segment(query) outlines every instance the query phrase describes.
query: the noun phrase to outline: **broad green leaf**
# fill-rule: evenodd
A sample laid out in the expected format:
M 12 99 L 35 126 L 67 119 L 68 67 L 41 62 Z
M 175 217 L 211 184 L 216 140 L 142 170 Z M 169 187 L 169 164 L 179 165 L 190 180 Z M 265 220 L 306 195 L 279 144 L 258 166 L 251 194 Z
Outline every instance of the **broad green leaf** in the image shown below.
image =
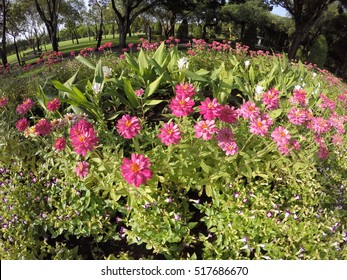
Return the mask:
M 137 72 L 139 73 L 140 71 L 139 65 L 133 57 L 127 53 L 125 53 L 125 56 L 127 64 L 131 67 Z
M 52 85 L 57 89 L 60 91 L 68 93 L 70 93 L 73 91 L 65 85 L 64 85 L 60 82 L 56 80 L 53 81 L 51 81 Z
M 163 41 L 160 46 L 158 48 L 153 56 L 153 58 L 162 68 L 163 66 L 163 62 L 165 61 L 166 49 L 165 44 Z
M 281 114 L 283 110 L 284 109 L 279 108 L 281 109 L 274 110 L 270 112 L 269 113 L 271 119 L 274 120 L 281 115 Z
M 85 65 L 91 69 L 95 70 L 93 69 L 95 69 L 95 65 L 90 61 L 82 56 L 81 57 L 80 55 L 76 57 L 77 60 Z
M 182 73 L 184 73 L 186 76 L 194 81 L 208 82 L 208 80 L 202 76 L 195 73 L 187 69 L 182 69 L 178 70 Z
M 94 75 L 94 79 L 93 83 L 98 83 L 102 84 L 104 79 L 102 67 L 102 62 L 103 61 L 99 60 L 96 66 Z
M 137 108 L 140 104 L 138 98 L 135 93 L 133 89 L 130 81 L 126 79 L 123 80 L 124 85 L 124 89 L 126 96 L 130 103 L 133 108 Z
M 164 74 L 163 74 L 160 76 L 148 86 L 147 87 L 145 90 L 144 97 L 147 98 L 157 91 L 157 89 L 158 89 L 161 82 L 163 78 Z
M 149 100 L 145 102 L 145 105 L 149 106 L 153 106 L 161 103 L 162 102 L 166 101 L 164 100 Z
M 142 75 L 146 72 L 144 71 L 149 68 L 149 63 L 146 55 L 143 49 L 141 49 L 138 57 L 139 65 L 139 70 L 141 75 Z

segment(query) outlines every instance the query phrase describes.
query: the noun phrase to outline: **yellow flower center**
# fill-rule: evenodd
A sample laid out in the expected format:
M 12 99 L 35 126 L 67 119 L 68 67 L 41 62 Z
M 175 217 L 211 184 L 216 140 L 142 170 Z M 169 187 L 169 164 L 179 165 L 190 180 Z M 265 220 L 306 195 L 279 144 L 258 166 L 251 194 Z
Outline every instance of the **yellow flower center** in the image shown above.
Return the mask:
M 131 126 L 131 123 L 128 119 L 125 123 L 126 126 L 129 127 Z
M 139 172 L 140 170 L 140 168 L 138 164 L 137 163 L 133 163 L 131 166 L 131 170 L 135 173 Z

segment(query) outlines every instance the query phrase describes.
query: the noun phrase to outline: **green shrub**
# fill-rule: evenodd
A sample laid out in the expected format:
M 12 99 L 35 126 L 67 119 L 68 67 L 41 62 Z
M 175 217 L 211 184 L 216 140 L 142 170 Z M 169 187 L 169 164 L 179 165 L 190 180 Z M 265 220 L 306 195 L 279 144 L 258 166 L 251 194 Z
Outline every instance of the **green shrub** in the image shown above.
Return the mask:
M 324 35 L 319 35 L 314 42 L 311 49 L 308 57 L 308 61 L 312 63 L 317 65 L 319 68 L 323 68 L 325 64 L 327 57 L 328 51 L 328 47 L 326 39 Z

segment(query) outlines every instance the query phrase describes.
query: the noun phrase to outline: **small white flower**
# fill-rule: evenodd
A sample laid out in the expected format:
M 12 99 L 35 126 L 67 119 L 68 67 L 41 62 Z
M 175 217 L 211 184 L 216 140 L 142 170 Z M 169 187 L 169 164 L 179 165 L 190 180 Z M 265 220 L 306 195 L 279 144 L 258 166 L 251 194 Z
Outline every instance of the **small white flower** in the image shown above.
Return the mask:
M 102 68 L 104 77 L 107 78 L 113 77 L 112 76 L 112 68 L 110 68 L 107 66 L 103 66 Z
M 258 100 L 260 100 L 260 97 L 261 95 L 264 91 L 264 87 L 260 86 L 261 85 L 256 85 L 255 90 L 255 94 L 256 94 L 255 98 Z
M 312 75 L 314 79 L 317 75 L 314 71 L 312 74 Z
M 189 65 L 188 59 L 185 57 L 181 57 L 183 58 L 180 58 L 177 62 L 178 69 L 188 68 L 188 63 Z
M 300 90 L 302 88 L 301 85 L 297 85 L 293 88 L 296 90 Z
M 92 89 L 95 93 L 99 93 L 101 89 L 101 84 L 99 83 L 94 83 L 92 87 Z
M 246 68 L 248 68 L 250 65 L 251 64 L 249 60 L 246 60 L 244 63 Z

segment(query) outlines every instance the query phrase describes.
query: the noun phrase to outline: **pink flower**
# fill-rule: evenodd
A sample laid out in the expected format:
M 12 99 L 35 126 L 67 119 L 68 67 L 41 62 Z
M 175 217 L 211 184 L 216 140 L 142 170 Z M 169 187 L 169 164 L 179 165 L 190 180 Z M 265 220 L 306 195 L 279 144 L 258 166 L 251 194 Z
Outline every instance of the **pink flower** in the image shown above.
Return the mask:
M 194 127 L 196 139 L 197 138 L 203 137 L 202 138 L 204 141 L 212 139 L 214 132 L 215 134 L 218 130 L 218 129 L 215 125 L 215 121 L 213 120 L 204 120 L 206 121 L 201 121 L 196 124 L 195 125 Z
M 172 111 L 173 114 L 178 117 L 185 116 L 187 116 L 195 111 L 193 109 L 194 104 L 195 104 L 193 100 L 192 101 L 190 97 L 181 98 L 177 97 L 171 100 L 169 107 Z
M 328 98 L 322 93 L 320 94 L 320 98 L 322 101 L 323 102 L 319 104 L 319 107 L 322 108 L 327 108 L 332 111 L 334 111 L 336 107 L 336 102 Z
M 131 159 L 125 158 L 123 160 L 123 164 L 121 167 L 121 171 L 122 175 L 126 181 L 130 184 L 134 184 L 136 186 L 134 187 L 138 187 L 142 184 L 145 184 L 147 180 L 151 179 L 153 175 L 153 173 L 151 169 L 150 170 L 151 163 L 149 162 L 149 158 L 148 158 L 141 154 L 137 154 L 139 155 L 133 153 L 132 155 L 131 153 Z
M 125 115 L 119 120 L 118 121 L 116 126 L 117 128 L 118 133 L 122 136 L 127 139 L 130 139 L 134 137 L 139 134 L 140 129 L 141 131 L 141 126 L 138 118 L 136 117 L 131 117 L 129 114 Z
M 251 133 L 256 135 L 265 136 L 267 133 L 269 129 L 272 124 L 272 120 L 266 115 L 263 115 L 251 121 L 249 128 Z
M 77 175 L 79 177 L 82 179 L 88 175 L 88 170 L 89 164 L 87 162 L 83 161 L 82 162 L 78 162 L 76 168 L 75 167 L 74 171 Z
M 8 101 L 7 100 L 5 96 L 4 96 L 0 98 L 0 107 L 3 107 L 7 106 Z
M 60 107 L 60 103 L 59 99 L 55 98 L 54 99 L 46 103 L 48 104 L 46 105 L 48 110 L 51 112 L 59 109 Z
M 291 144 L 287 143 L 285 144 L 281 143 L 283 144 L 277 145 L 277 146 L 280 153 L 285 155 L 289 155 L 290 151 L 289 146 Z
M 24 131 L 29 125 L 29 123 L 27 119 L 25 118 L 21 118 L 23 119 L 18 120 L 16 124 L 16 127 L 18 131 Z
M 52 127 L 50 122 L 45 119 L 42 119 L 36 124 L 35 129 L 36 133 L 39 135 L 43 136 L 47 135 L 52 131 Z
M 88 150 L 93 151 L 95 146 L 97 145 L 99 139 L 97 137 L 92 124 L 84 119 L 80 119 L 76 124 L 71 127 L 70 132 L 70 140 L 75 152 L 80 155 L 85 156 Z
M 228 142 L 234 140 L 234 135 L 232 131 L 228 128 L 227 127 L 219 129 L 215 138 L 219 143 L 224 142 Z
M 34 104 L 32 100 L 29 98 L 27 99 L 21 104 L 17 106 L 16 111 L 19 115 L 25 114 L 31 109 Z
M 344 116 L 340 116 L 333 112 L 330 116 L 329 120 L 330 126 L 335 128 L 338 134 L 345 134 L 345 128 L 344 126 L 345 118 Z
M 144 89 L 140 88 L 142 89 L 135 90 L 135 94 L 139 97 L 141 97 L 144 93 Z
M 291 143 L 293 147 L 295 150 L 299 150 L 300 148 L 300 143 L 298 141 L 294 140 L 292 140 Z
M 279 106 L 279 91 L 273 88 L 271 88 L 268 92 L 264 92 L 262 95 L 262 100 L 268 110 L 273 110 L 278 108 Z
M 317 154 L 320 159 L 326 159 L 329 155 L 329 151 L 327 147 L 323 145 L 320 145 L 319 149 Z
M 180 99 L 184 99 L 184 98 L 188 97 L 192 98 L 196 93 L 196 91 L 193 85 L 188 83 L 183 84 L 181 83 L 177 85 L 176 84 L 175 89 L 176 97 Z
M 337 134 L 333 135 L 332 139 L 332 143 L 338 146 L 341 146 L 343 143 L 343 139 L 341 135 Z
M 160 133 L 161 132 L 158 136 L 164 144 L 168 146 L 171 144 L 176 144 L 180 141 L 181 137 L 181 133 L 180 133 L 178 125 L 173 123 L 173 122 L 168 123 L 164 123 L 164 127 L 162 128 L 160 128 Z
M 250 103 L 252 102 L 248 101 L 241 105 L 241 106 L 239 110 L 239 115 L 246 119 L 252 120 L 256 118 L 260 115 L 260 111 L 258 107 L 256 107 L 255 103 Z
M 312 125 L 312 129 L 315 133 L 319 135 L 325 133 L 329 131 L 330 127 L 330 123 L 322 117 L 312 117 L 311 119 Z
M 207 120 L 211 120 L 216 118 L 220 116 L 220 112 L 221 106 L 218 102 L 216 98 L 214 98 L 211 102 L 210 98 L 206 98 L 206 100 L 205 101 L 201 101 L 201 105 L 197 107 L 200 109 L 200 114 L 204 116 L 202 117 Z
M 223 122 L 231 124 L 237 121 L 238 115 L 238 110 L 237 110 L 233 107 L 228 106 L 230 105 L 220 106 L 219 115 L 220 113 L 219 119 Z
M 293 124 L 300 125 L 304 123 L 307 119 L 307 115 L 306 111 L 298 108 L 291 108 L 289 112 L 287 118 L 288 116 L 289 122 L 291 122 Z
M 59 137 L 61 138 L 57 138 L 54 143 L 54 146 L 56 150 L 60 151 L 64 149 L 65 149 L 66 145 L 66 141 L 64 137 Z
M 298 89 L 295 89 L 293 92 L 293 96 L 289 99 L 291 104 L 294 105 L 300 105 L 302 107 L 306 107 L 308 105 L 308 101 L 306 97 L 306 93 L 307 94 L 302 88 Z
M 233 140 L 229 140 L 231 141 L 224 142 L 220 142 L 219 146 L 220 146 L 223 151 L 225 151 L 226 155 L 234 155 L 238 152 L 238 148 L 237 143 Z
M 278 145 L 285 144 L 289 143 L 290 138 L 291 140 L 291 135 L 290 135 L 288 130 L 285 128 L 281 126 L 277 127 L 275 129 L 271 134 L 271 135 L 273 139 Z

